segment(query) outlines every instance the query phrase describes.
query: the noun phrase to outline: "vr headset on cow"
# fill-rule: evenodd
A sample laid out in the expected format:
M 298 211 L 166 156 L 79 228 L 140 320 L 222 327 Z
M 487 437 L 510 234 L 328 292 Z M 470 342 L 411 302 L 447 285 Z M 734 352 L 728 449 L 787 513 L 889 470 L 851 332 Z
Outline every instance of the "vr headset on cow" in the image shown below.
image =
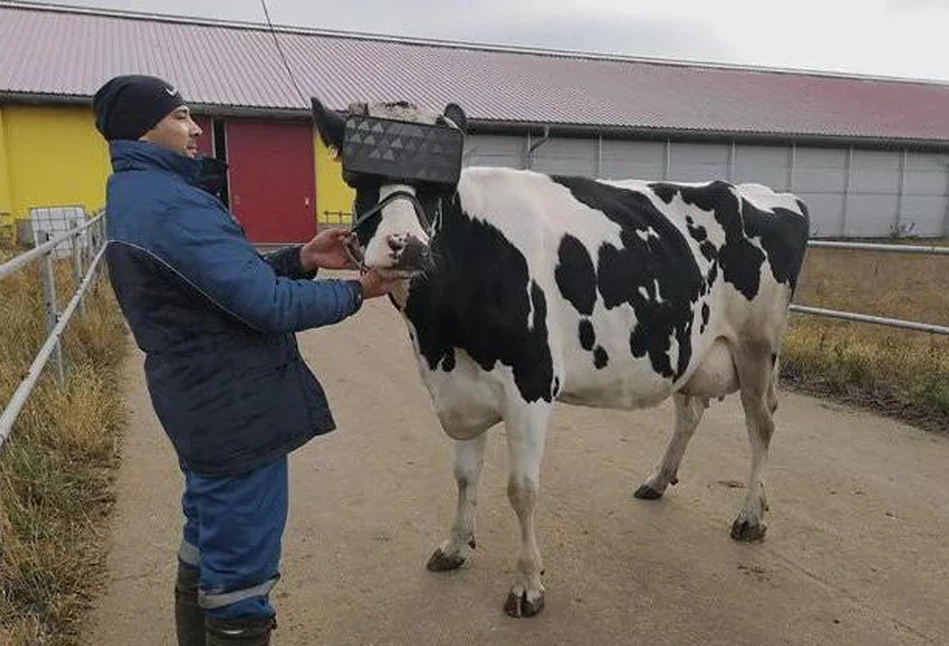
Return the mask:
M 461 174 L 466 118 L 463 109 L 455 104 L 448 105 L 438 123 L 430 124 L 370 116 L 367 104 L 354 104 L 344 116 L 327 109 L 315 98 L 311 98 L 313 116 L 324 143 L 336 149 L 341 160 L 343 180 L 354 189 L 369 185 L 404 184 L 437 193 L 449 193 L 455 190 Z M 430 235 L 433 231 L 433 221 L 415 196 L 407 192 L 395 192 L 364 213 L 354 213 L 352 229 L 354 233 L 367 221 L 395 199 L 406 199 L 412 202 L 421 224 Z

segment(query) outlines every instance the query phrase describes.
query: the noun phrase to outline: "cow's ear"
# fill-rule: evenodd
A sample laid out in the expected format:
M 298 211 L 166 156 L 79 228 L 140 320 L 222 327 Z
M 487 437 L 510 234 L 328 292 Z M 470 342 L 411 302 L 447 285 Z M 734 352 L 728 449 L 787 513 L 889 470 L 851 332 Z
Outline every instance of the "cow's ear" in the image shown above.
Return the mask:
M 449 103 L 445 108 L 443 112 L 444 116 L 452 122 L 463 132 L 467 133 L 467 126 L 468 128 L 467 118 L 463 109 L 457 104 L 453 103 Z
M 311 105 L 314 121 L 317 129 L 324 144 L 335 149 L 337 151 L 341 151 L 343 142 L 345 127 L 345 117 L 334 111 L 326 109 L 317 98 L 311 98 Z

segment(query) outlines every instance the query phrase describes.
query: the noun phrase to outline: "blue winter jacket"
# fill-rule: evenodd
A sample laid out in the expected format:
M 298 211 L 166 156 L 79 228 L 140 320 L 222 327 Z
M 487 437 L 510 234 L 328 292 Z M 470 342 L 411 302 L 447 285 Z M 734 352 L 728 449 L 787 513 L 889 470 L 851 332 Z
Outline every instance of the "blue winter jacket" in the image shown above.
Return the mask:
M 334 422 L 322 388 L 299 354 L 293 332 L 337 322 L 359 310 L 362 294 L 357 281 L 314 280 L 303 272 L 297 245 L 266 256 L 259 255 L 215 194 L 226 166 L 214 159 L 192 159 L 144 141 L 115 141 L 111 146 L 113 173 L 109 179 L 106 204 L 108 243 L 106 257 L 112 286 L 138 346 L 146 353 L 145 372 L 153 406 L 176 450 L 183 469 L 213 476 L 243 473 L 278 458 L 318 435 L 333 430 Z

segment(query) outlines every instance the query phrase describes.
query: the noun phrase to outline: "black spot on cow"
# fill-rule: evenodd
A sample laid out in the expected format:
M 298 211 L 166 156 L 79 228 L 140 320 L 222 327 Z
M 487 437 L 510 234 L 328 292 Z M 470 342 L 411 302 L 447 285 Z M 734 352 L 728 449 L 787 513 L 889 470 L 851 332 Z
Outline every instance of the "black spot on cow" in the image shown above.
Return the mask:
M 580 344 L 583 349 L 588 351 L 592 350 L 596 342 L 594 327 L 588 319 L 582 319 L 579 324 L 579 336 Z
M 718 251 L 714 245 L 710 241 L 706 240 L 700 244 L 700 251 L 707 260 L 712 261 L 716 259 L 718 255 Z
M 705 329 L 708 324 L 710 316 L 710 309 L 708 303 L 703 303 L 701 311 L 702 321 L 702 325 L 700 331 L 704 333 Z
M 713 286 L 718 277 L 718 266 L 717 262 L 713 262 L 710 268 L 706 279 L 709 289 Z
M 686 219 L 687 223 L 687 228 L 692 238 L 699 243 L 700 252 L 710 262 L 716 259 L 718 251 L 714 244 L 709 240 L 707 231 L 704 226 L 696 226 L 692 217 L 688 216 Z
M 597 369 L 601 369 L 605 368 L 608 364 L 609 358 L 607 353 L 602 346 L 597 346 L 594 352 L 594 364 Z
M 648 356 L 654 371 L 673 380 L 685 372 L 692 354 L 690 339 L 694 304 L 698 299 L 703 279 L 685 237 L 654 205 L 647 196 L 637 192 L 599 183 L 585 178 L 554 176 L 553 180 L 568 188 L 576 199 L 605 216 L 620 226 L 621 248 L 607 243 L 600 247 L 596 266 L 597 288 L 608 310 L 627 304 L 634 310 L 638 322 L 630 334 L 630 352 L 637 357 Z M 651 228 L 658 234 L 645 241 L 636 233 Z M 679 349 L 675 364 L 670 356 L 673 337 Z M 655 292 L 656 283 L 662 298 L 661 303 Z
M 456 365 L 456 359 L 454 349 L 450 349 L 445 355 L 442 361 L 442 369 L 447 373 L 453 371 Z
M 678 191 L 674 185 L 666 184 L 654 184 L 650 186 L 656 194 L 667 205 L 671 203 Z
M 596 278 L 594 265 L 586 248 L 577 238 L 569 235 L 564 235 L 560 242 L 558 253 L 558 262 L 555 272 L 555 280 L 562 294 L 573 306 L 580 313 L 587 316 L 592 316 L 596 297 Z
M 796 288 L 797 281 L 803 261 L 809 232 L 809 220 L 807 208 L 802 202 L 797 201 L 804 218 L 786 209 L 776 207 L 773 214 L 759 210 L 747 201 L 743 201 L 742 212 L 747 235 L 760 238 L 760 244 L 765 249 L 772 272 L 776 281 L 789 284 L 793 292 Z
M 552 391 L 552 396 L 557 397 L 555 396 L 559 395 L 560 389 L 560 382 L 559 377 L 555 377 L 554 379 L 554 383 Z
M 686 203 L 694 205 L 706 211 L 712 211 L 716 220 L 723 228 L 725 235 L 725 242 L 718 251 L 718 258 L 725 280 L 730 283 L 750 301 L 758 292 L 760 279 L 760 268 L 765 258 L 764 254 L 745 237 L 738 199 L 732 192 L 732 186 L 724 182 L 712 182 L 698 187 L 670 185 L 677 189 Z
M 706 241 L 708 238 L 707 231 L 704 226 L 697 226 L 694 224 L 694 220 L 691 216 L 687 216 L 686 221 L 688 230 L 692 238 L 699 243 Z
M 434 370 L 455 348 L 465 350 L 482 369 L 489 371 L 499 363 L 511 368 L 517 388 L 526 401 L 551 400 L 554 389 L 553 368 L 546 325 L 547 299 L 541 287 L 531 279 L 524 256 L 498 229 L 482 221 L 469 218 L 461 209 L 456 195 L 442 201 L 442 227 L 432 242 L 435 269 L 413 281 L 404 312 L 415 328 L 421 353 L 430 369 Z
M 750 301 L 759 291 L 760 269 L 766 254 L 775 280 L 790 286 L 794 290 L 803 260 L 809 228 L 807 208 L 798 200 L 804 218 L 784 208 L 776 208 L 773 213 L 760 211 L 746 200 L 740 201 L 732 191 L 733 186 L 725 182 L 718 181 L 700 186 L 681 186 L 665 183 L 650 184 L 653 190 L 663 195 L 680 193 L 685 202 L 714 213 L 715 218 L 725 231 L 725 242 L 718 250 L 717 256 L 725 281 L 730 283 Z M 747 238 L 759 237 L 764 253 Z

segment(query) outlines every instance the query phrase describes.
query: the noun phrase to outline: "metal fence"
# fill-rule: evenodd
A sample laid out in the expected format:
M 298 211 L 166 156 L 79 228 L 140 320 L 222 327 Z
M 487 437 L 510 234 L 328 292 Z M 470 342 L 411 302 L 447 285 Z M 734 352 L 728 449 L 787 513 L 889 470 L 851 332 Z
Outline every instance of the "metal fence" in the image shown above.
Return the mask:
M 852 321 L 926 332 L 949 336 L 949 327 L 856 313 L 792 304 L 790 309 L 795 312 Z M 949 256 L 949 247 L 899 245 L 895 244 L 862 243 L 810 240 L 808 246 L 812 248 L 826 248 L 894 253 L 937 255 Z
M 83 224 L 74 223 L 70 231 L 49 239 L 48 233 L 40 232 L 34 248 L 17 256 L 0 266 L 0 281 L 34 263 L 40 263 L 44 294 L 44 307 L 48 336 L 31 365 L 26 375 L 17 388 L 0 416 L 0 448 L 9 435 L 12 427 L 37 383 L 44 368 L 53 356 L 56 378 L 60 383 L 65 379 L 61 347 L 61 337 L 75 311 L 84 309 L 83 298 L 96 279 L 105 248 L 105 214 L 100 214 Z M 75 289 L 70 301 L 61 312 L 58 308 L 54 268 L 54 258 L 58 248 L 68 242 L 70 247 L 72 276 Z
M 76 309 L 83 310 L 83 297 L 96 279 L 105 248 L 105 215 L 101 214 L 81 225 L 75 226 L 68 232 L 47 240 L 38 240 L 35 248 L 16 257 L 0 266 L 0 281 L 34 262 L 40 262 L 43 280 L 45 311 L 48 336 L 29 369 L 0 418 L 0 448 L 8 436 L 12 427 L 50 358 L 54 358 L 55 376 L 60 383 L 65 378 L 60 339 Z M 949 336 L 949 327 L 828 309 L 792 304 L 790 309 L 795 312 L 933 333 Z M 949 247 L 921 246 L 824 241 L 810 240 L 808 246 L 814 248 L 828 248 L 911 254 L 949 255 Z M 63 311 L 58 311 L 53 259 L 57 248 L 69 240 L 71 249 L 73 282 L 76 287 L 72 297 Z M 85 238 L 89 244 L 79 244 L 80 238 Z

